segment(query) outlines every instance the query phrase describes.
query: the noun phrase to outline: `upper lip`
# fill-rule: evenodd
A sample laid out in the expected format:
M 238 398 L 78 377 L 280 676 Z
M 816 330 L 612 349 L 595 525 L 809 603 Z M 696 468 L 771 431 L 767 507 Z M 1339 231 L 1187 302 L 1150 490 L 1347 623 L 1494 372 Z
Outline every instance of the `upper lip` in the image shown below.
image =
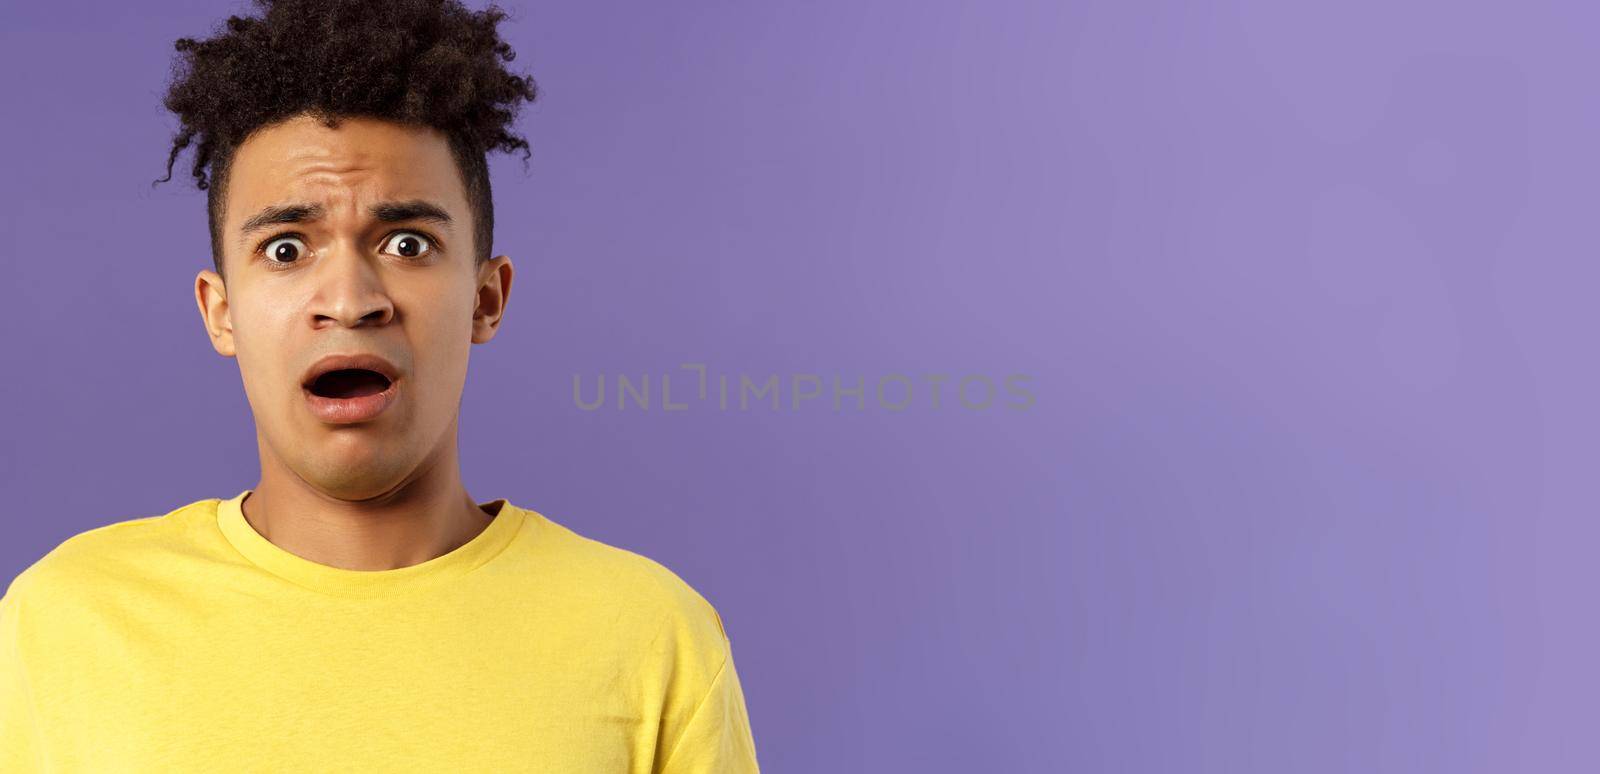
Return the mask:
M 398 379 L 399 371 L 391 362 L 381 356 L 370 353 L 356 353 L 354 354 L 333 354 L 325 356 L 313 363 L 303 375 L 302 386 L 308 388 L 321 376 L 332 371 L 347 369 L 360 369 L 373 371 L 382 375 L 392 383 Z

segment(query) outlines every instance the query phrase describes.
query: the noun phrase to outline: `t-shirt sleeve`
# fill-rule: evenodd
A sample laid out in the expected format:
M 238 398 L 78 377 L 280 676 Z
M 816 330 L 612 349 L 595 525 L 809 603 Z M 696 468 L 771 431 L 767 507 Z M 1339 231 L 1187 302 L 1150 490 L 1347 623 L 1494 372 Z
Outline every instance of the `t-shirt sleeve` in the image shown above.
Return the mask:
M 712 681 L 710 688 L 693 711 L 682 732 L 661 766 L 656 769 L 657 774 L 759 774 L 749 717 L 730 648 L 721 667 Z
M 14 582 L 0 600 L 0 772 L 30 772 L 38 770 L 40 750 L 30 692 L 20 653 L 19 596 Z

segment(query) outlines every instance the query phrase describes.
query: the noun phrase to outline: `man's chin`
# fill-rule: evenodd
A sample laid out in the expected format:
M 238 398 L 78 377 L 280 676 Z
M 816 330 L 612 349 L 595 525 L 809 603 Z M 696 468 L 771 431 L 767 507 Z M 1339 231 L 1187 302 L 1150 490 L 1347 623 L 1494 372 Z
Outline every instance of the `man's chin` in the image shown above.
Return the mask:
M 406 478 L 402 475 L 382 475 L 381 471 L 365 470 L 349 470 L 335 473 L 321 473 L 311 476 L 301 475 L 302 480 L 324 496 L 350 502 L 372 500 L 390 494 L 402 485 Z
M 382 496 L 400 487 L 415 471 L 419 463 L 399 453 L 400 446 L 393 443 L 374 443 L 367 439 L 337 439 L 329 442 L 301 447 L 300 459 L 291 465 L 300 479 L 326 496 L 349 501 L 366 500 Z

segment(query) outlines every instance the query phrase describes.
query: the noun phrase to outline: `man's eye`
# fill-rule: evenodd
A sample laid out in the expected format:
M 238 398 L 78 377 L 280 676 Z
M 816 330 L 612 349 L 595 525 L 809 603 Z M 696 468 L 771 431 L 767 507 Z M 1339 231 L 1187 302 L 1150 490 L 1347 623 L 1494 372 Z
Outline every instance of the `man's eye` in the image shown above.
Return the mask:
M 296 237 L 281 237 L 267 242 L 263 251 L 270 260 L 282 263 L 292 263 L 296 261 L 305 253 L 307 249 L 303 241 Z
M 411 232 L 396 232 L 385 241 L 383 252 L 410 258 L 420 257 L 433 249 L 430 241 L 424 236 Z

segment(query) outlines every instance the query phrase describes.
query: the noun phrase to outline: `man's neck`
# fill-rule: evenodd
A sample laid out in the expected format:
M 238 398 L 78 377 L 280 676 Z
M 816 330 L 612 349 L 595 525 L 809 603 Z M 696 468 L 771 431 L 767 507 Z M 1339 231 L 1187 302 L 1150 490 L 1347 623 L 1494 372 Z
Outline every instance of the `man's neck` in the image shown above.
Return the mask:
M 462 486 L 452 442 L 444 458 L 422 466 L 417 475 L 376 496 L 348 501 L 319 490 L 279 463 L 262 443 L 262 479 L 241 504 L 246 521 L 262 536 L 292 554 L 317 563 L 344 569 L 369 571 L 393 569 L 418 564 L 454 550 L 478 535 L 495 518 L 479 507 Z

